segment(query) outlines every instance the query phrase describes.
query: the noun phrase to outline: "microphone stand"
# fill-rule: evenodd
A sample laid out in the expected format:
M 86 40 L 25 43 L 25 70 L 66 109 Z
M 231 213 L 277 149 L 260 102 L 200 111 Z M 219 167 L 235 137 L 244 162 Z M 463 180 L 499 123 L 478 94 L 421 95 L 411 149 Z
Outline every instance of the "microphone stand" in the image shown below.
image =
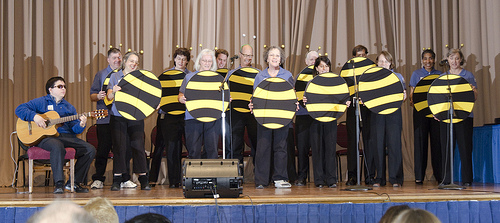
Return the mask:
M 449 131 L 449 148 L 450 170 L 450 184 L 447 185 L 441 184 L 438 187 L 438 189 L 457 190 L 467 189 L 466 188 L 466 187 L 455 184 L 454 183 L 453 159 L 454 147 L 453 148 L 454 143 L 453 132 L 453 120 L 454 112 L 453 99 L 450 85 L 449 80 L 449 76 L 447 76 L 448 92 L 448 100 L 450 104 L 450 107 L 448 111 L 449 118 L 450 122 L 448 131 Z M 445 175 L 447 171 L 445 169 Z
M 225 120 L 226 115 L 224 110 L 225 100 L 225 93 L 224 84 L 226 81 L 225 77 L 221 84 L 218 90 L 222 92 L 222 103 L 221 116 L 222 120 L 221 124 L 222 134 L 222 145 L 223 155 L 223 159 L 226 159 L 226 136 L 226 118 Z
M 357 174 L 357 184 L 355 185 L 349 186 L 345 188 L 345 190 L 350 191 L 363 191 L 370 190 L 373 188 L 366 186 L 362 186 L 360 182 L 361 168 L 363 168 L 363 166 L 360 167 L 359 153 L 360 135 L 360 121 L 361 117 L 360 115 L 359 100 L 359 96 L 358 85 L 355 73 L 354 71 L 355 69 L 354 61 L 351 58 L 350 62 L 352 65 L 352 71 L 354 80 L 355 92 L 355 96 L 353 99 L 353 105 L 355 109 L 356 129 L 356 152 Z

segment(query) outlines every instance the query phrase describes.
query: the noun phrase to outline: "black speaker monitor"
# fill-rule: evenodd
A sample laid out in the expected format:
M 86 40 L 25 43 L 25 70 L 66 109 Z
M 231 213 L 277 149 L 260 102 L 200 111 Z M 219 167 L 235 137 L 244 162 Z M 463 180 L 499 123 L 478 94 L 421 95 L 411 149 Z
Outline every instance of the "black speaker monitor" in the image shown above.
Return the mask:
M 183 193 L 186 198 L 214 198 L 214 196 L 229 198 L 237 198 L 242 192 L 243 186 L 242 188 L 243 177 L 240 171 L 240 164 L 238 159 L 185 159 L 183 167 Z

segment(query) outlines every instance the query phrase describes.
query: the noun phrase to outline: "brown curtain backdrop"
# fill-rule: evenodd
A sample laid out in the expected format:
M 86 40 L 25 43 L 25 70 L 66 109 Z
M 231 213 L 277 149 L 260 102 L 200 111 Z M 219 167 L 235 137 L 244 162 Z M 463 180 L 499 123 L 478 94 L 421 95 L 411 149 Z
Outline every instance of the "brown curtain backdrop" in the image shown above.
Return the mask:
M 395 71 L 403 74 L 407 84 L 413 71 L 421 67 L 420 56 L 422 49 L 430 47 L 436 51 L 439 62 L 446 53 L 446 45 L 457 47 L 464 43 L 463 51 L 467 60 L 465 69 L 473 72 L 478 82 L 479 96 L 474 108 L 474 126 L 493 122 L 495 117 L 500 117 L 500 84 L 495 74 L 500 72 L 500 0 L 424 0 L 418 1 L 396 0 L 261 0 L 183 0 L 179 1 L 141 0 L 47 0 L 43 1 L 21 0 L 6 0 L 0 2 L 0 50 L 1 104 L 4 108 L 1 117 L 4 124 L 0 126 L 1 164 L 0 185 L 11 185 L 14 169 L 8 135 L 15 130 L 16 117 L 13 110 L 21 103 L 45 95 L 44 82 L 51 76 L 62 76 L 67 80 L 68 90 L 66 99 L 82 112 L 96 108 L 89 98 L 89 90 L 95 73 L 107 66 L 106 53 L 110 45 L 126 50 L 143 51 L 140 67 L 151 71 L 158 75 L 164 70 L 173 66 L 172 55 L 177 46 L 192 48 L 192 60 L 204 48 L 223 48 L 235 55 L 243 43 L 254 46 L 254 64 L 261 69 L 265 67 L 262 55 L 265 45 L 284 45 L 286 59 L 285 68 L 297 75 L 305 66 L 304 59 L 307 45 L 323 54 L 328 54 L 333 64 L 333 71 L 338 74 L 342 66 L 351 56 L 351 49 L 358 44 L 364 44 L 369 50 L 369 56 L 373 61 L 379 51 L 387 50 L 394 56 L 396 64 Z M 406 180 L 413 180 L 413 136 L 412 113 L 410 107 L 406 101 L 403 105 L 403 145 L 404 167 Z M 156 113 L 146 119 L 146 136 L 155 125 Z M 88 127 L 96 121 L 88 120 Z M 151 144 L 147 138 L 146 149 Z M 189 70 L 194 65 L 190 61 Z

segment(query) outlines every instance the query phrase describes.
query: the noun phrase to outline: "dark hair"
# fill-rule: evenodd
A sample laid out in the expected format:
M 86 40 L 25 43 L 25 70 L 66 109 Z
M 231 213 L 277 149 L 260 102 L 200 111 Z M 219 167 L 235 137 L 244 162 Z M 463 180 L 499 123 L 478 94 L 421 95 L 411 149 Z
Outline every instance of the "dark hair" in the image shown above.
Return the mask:
M 357 53 L 358 52 L 364 50 L 366 54 L 368 54 L 368 50 L 365 46 L 361 45 L 358 45 L 354 47 L 352 51 L 352 56 L 355 57 Z
M 269 46 L 271 47 L 267 47 L 263 54 L 265 63 L 267 63 L 269 66 L 268 60 L 267 62 L 269 52 L 273 49 L 278 49 L 280 53 L 280 66 L 283 67 L 285 62 L 285 60 L 284 51 L 280 48 L 276 46 Z
M 175 62 L 175 58 L 179 55 L 185 56 L 187 58 L 187 62 L 191 61 L 190 60 L 191 55 L 189 50 L 186 48 L 179 48 L 177 49 L 176 49 L 173 55 L 174 61 L 174 66 L 176 66 Z
M 60 77 L 61 76 L 57 76 L 55 77 L 51 77 L 48 81 L 47 79 L 46 86 L 46 93 L 49 94 L 50 94 L 50 93 L 49 89 L 53 87 L 54 83 L 58 81 L 63 81 L 65 84 L 65 82 L 64 78 Z
M 219 49 L 215 51 L 215 57 L 217 58 L 219 54 L 223 54 L 227 56 L 228 58 L 229 56 L 229 54 L 227 50 L 223 49 Z
M 318 73 L 316 69 L 321 63 L 321 61 L 322 61 L 329 66 L 329 72 L 331 72 L 331 63 L 330 59 L 326 56 L 319 56 L 315 61 L 314 66 L 313 75 L 317 75 Z
M 171 221 L 166 217 L 162 215 L 154 213 L 147 213 L 139 215 L 138 215 L 131 219 L 125 222 L 126 223 L 171 223 Z
M 426 49 L 422 52 L 421 57 L 423 60 L 424 56 L 424 55 L 428 53 L 432 55 L 431 56 L 434 60 L 436 55 L 435 52 L 431 49 Z
M 115 47 L 111 48 L 110 48 L 107 53 L 108 58 L 112 53 L 121 53 L 121 51 L 117 48 L 113 48 Z

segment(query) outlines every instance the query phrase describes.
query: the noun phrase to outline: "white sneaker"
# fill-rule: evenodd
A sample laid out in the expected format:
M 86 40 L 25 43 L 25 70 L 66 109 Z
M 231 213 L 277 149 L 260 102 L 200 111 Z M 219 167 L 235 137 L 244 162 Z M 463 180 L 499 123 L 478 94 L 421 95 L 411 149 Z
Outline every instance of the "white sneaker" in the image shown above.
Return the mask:
M 287 181 L 281 180 L 277 180 L 279 181 L 274 181 L 276 189 L 277 188 L 290 188 L 291 186 L 291 184 Z
M 122 182 L 120 185 L 121 188 L 136 188 L 137 186 L 137 184 L 136 184 L 130 180 L 129 180 L 125 182 Z
M 99 180 L 95 180 L 91 185 L 91 189 L 102 189 L 104 187 L 104 183 L 103 182 Z

